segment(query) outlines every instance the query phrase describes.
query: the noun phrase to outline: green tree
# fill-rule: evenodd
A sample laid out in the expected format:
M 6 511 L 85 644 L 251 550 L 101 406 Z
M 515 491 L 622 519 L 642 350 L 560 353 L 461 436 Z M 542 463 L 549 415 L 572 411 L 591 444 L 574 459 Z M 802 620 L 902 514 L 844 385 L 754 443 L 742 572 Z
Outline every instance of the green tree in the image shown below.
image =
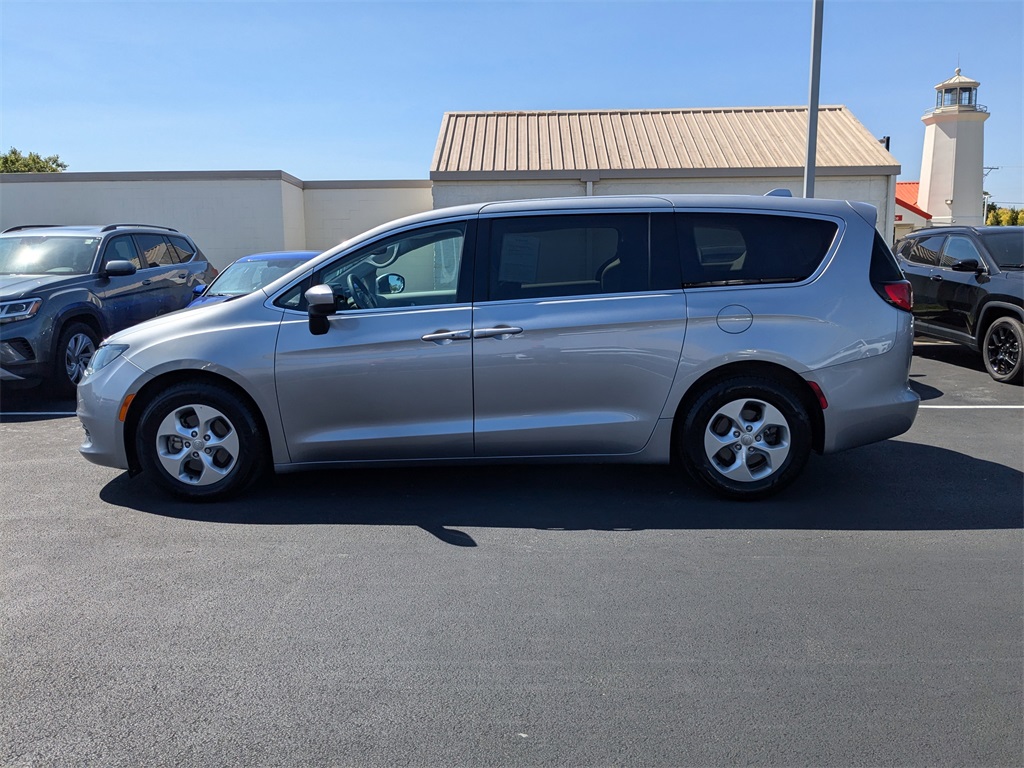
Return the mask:
M 998 219 L 998 224 L 1002 226 L 1013 226 L 1018 220 L 1018 210 L 1011 208 L 1001 208 L 997 211 Z
M 68 165 L 60 160 L 59 155 L 52 155 L 45 158 L 34 152 L 30 152 L 25 156 L 13 146 L 8 152 L 0 155 L 0 173 L 26 173 L 59 172 L 66 170 Z
M 986 220 L 986 224 L 992 226 L 998 226 L 1000 222 L 999 223 L 999 218 L 998 209 L 994 205 L 990 205 L 987 215 Z

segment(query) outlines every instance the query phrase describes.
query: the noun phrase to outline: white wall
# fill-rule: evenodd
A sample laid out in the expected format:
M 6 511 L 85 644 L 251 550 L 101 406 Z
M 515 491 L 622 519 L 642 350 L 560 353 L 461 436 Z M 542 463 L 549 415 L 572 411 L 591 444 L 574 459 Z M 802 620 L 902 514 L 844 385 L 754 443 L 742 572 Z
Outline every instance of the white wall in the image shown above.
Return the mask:
M 430 181 L 304 182 L 279 171 L 223 172 L 0 174 L 0 229 L 22 224 L 82 224 L 145 223 L 171 227 L 190 235 L 212 263 L 220 269 L 242 255 L 271 250 L 324 250 L 373 226 L 404 215 L 431 210 Z

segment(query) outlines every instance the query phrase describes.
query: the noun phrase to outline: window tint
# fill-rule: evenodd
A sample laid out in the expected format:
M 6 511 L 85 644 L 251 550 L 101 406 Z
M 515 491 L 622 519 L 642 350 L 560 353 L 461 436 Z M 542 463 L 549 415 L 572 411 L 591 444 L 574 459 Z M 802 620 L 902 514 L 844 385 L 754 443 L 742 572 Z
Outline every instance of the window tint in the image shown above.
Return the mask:
M 807 278 L 815 271 L 827 253 L 838 229 L 835 223 L 816 219 L 775 215 L 732 213 L 677 213 L 677 227 L 683 267 L 683 281 L 688 286 L 799 281 Z
M 489 296 L 492 300 L 502 300 L 641 291 L 650 289 L 648 226 L 648 214 L 585 214 L 499 218 L 490 221 L 489 247 L 490 257 Z
M 874 238 L 869 274 L 871 283 L 883 283 L 901 281 L 904 276 L 894 256 L 880 234 L 876 230 Z
M 170 235 L 168 239 L 170 243 L 172 257 L 177 262 L 183 263 L 191 260 L 194 255 L 194 250 L 186 239 L 180 236 Z
M 941 246 L 946 236 L 943 235 L 920 238 L 916 239 L 907 257 L 909 261 L 920 264 L 934 266 L 938 265 Z
M 149 266 L 162 266 L 178 263 L 172 255 L 169 244 L 162 235 L 139 234 L 134 236 L 140 251 Z
M 104 264 L 114 260 L 122 260 L 131 262 L 138 269 L 143 269 L 144 265 L 140 258 L 134 241 L 131 236 L 127 235 L 113 238 L 108 242 L 104 258 Z
M 362 283 L 373 296 L 378 308 L 409 306 L 424 306 L 457 303 L 466 227 L 465 222 L 458 222 L 403 233 L 394 237 L 378 241 L 372 245 L 327 264 L 308 279 L 290 289 L 277 300 L 276 305 L 292 309 L 306 310 L 304 292 L 313 285 L 326 284 L 334 290 L 338 311 L 356 308 L 359 302 L 353 300 L 352 282 Z
M 950 236 L 946 243 L 945 247 L 940 260 L 940 266 L 945 267 L 950 267 L 959 261 L 968 260 L 975 260 L 980 264 L 984 263 L 976 247 L 968 238 L 960 236 Z

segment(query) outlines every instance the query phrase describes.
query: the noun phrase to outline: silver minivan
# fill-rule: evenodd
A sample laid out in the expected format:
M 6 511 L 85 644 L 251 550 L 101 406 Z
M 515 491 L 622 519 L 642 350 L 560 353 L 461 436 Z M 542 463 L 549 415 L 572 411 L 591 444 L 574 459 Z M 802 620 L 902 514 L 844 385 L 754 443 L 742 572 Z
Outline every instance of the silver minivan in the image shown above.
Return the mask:
M 150 321 L 111 336 L 98 350 L 78 391 L 78 415 L 87 433 L 80 452 L 91 462 L 148 475 L 170 492 L 189 499 L 228 498 L 271 472 L 364 465 L 552 461 L 676 462 L 715 492 L 731 498 L 759 498 L 783 488 L 803 470 L 811 450 L 829 453 L 897 436 L 911 427 L 919 399 L 907 383 L 912 349 L 911 290 L 875 227 L 876 209 L 864 203 L 779 197 L 647 195 L 483 203 L 438 210 L 398 220 L 343 243 L 255 293 Z

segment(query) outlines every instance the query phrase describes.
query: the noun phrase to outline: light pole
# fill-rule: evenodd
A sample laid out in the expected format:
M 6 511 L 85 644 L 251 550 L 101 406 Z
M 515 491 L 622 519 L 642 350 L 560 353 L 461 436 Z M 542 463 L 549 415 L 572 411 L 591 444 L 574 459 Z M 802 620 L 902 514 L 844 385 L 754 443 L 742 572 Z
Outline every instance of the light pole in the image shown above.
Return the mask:
M 803 194 L 804 198 L 814 198 L 814 193 L 816 150 L 820 72 L 823 5 L 825 0 L 813 0 L 812 33 L 807 141 Z

